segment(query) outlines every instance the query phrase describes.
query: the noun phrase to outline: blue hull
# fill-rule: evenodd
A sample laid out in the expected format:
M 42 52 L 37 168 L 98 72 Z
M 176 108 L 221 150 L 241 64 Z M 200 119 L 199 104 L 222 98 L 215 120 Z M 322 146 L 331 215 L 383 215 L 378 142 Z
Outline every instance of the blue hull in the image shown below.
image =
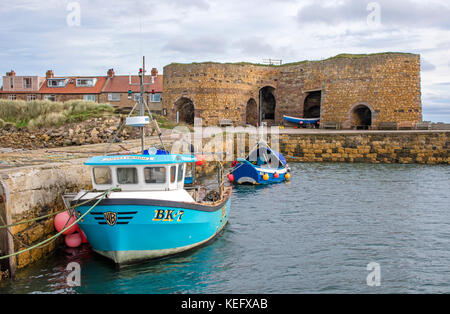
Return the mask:
M 79 225 L 87 237 L 90 244 L 95 251 L 113 260 L 119 264 L 133 262 L 145 259 L 155 258 L 178 253 L 198 246 L 208 241 L 220 232 L 227 223 L 230 211 L 230 196 L 223 203 L 213 208 L 202 206 L 202 210 L 194 209 L 190 206 L 182 207 L 179 202 L 165 202 L 170 206 L 162 206 L 162 204 L 148 205 L 144 204 L 138 205 L 118 204 L 110 205 L 101 203 L 88 214 Z M 76 209 L 80 214 L 84 214 L 90 207 L 86 206 L 81 206 Z M 151 204 L 151 199 L 146 201 Z
M 287 172 L 287 167 L 274 170 L 263 169 L 256 166 L 247 161 L 241 161 L 233 168 L 232 172 L 234 176 L 234 182 L 237 184 L 249 184 L 264 185 L 283 182 L 286 181 L 285 175 Z M 264 180 L 264 174 L 267 174 L 269 176 L 268 180 Z M 278 172 L 278 179 L 273 175 Z
M 308 124 L 313 125 L 319 125 L 320 123 L 320 118 L 309 119 L 301 118 L 297 118 L 288 116 L 284 116 L 283 118 L 284 120 L 292 123 L 304 125 Z

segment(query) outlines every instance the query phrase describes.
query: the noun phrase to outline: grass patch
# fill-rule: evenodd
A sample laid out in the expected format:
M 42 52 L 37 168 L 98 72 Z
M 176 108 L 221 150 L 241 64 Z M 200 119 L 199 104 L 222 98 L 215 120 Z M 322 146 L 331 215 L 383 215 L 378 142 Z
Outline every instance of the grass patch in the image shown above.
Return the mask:
M 220 64 L 243 65 L 251 65 L 255 66 L 274 67 L 281 67 L 302 64 L 309 62 L 320 62 L 329 60 L 347 58 L 351 59 L 355 59 L 380 55 L 393 55 L 397 54 L 404 55 L 415 55 L 411 53 L 395 52 L 381 52 L 383 53 L 361 54 L 351 54 L 345 53 L 334 56 L 326 59 L 320 60 L 306 60 L 295 62 L 287 63 L 279 65 L 269 64 L 256 63 L 246 62 L 238 62 L 234 63 L 228 62 L 225 63 L 209 61 L 203 62 L 181 63 L 172 63 L 166 66 L 177 65 L 198 65 L 205 64 L 203 65 L 212 64 Z
M 18 100 L 0 100 L 0 127 L 13 124 L 17 128 L 27 128 L 31 130 L 44 127 L 54 127 L 73 122 L 80 122 L 90 118 L 102 116 L 106 114 L 112 114 L 114 111 L 113 107 L 108 104 L 100 104 L 93 102 L 89 102 L 78 100 L 73 100 L 65 102 L 55 102 L 38 100 L 29 102 Z

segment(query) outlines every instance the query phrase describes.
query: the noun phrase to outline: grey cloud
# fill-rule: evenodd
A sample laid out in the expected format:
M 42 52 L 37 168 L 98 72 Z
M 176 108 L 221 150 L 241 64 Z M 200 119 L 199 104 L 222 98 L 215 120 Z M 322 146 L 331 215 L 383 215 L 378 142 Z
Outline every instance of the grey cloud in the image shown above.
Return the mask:
M 209 3 L 207 1 L 203 0 L 169 0 L 168 2 L 172 5 L 178 7 L 176 8 L 185 7 L 193 7 L 201 9 L 208 10 L 210 7 Z
M 248 38 L 242 39 L 233 43 L 233 47 L 240 51 L 241 53 L 245 54 L 261 56 L 269 56 L 275 54 L 275 51 L 273 47 L 265 42 L 264 38 L 258 37 L 252 37 Z
M 436 68 L 437 67 L 433 64 L 424 59 L 422 59 L 421 62 L 421 70 L 424 71 L 434 71 Z
M 394 26 L 399 27 L 437 27 L 445 29 L 450 29 L 450 20 L 448 17 L 450 14 L 450 7 L 447 5 L 428 2 L 419 3 L 409 0 L 380 0 L 376 1 L 381 7 L 381 25 L 390 27 Z M 297 14 L 296 18 L 298 23 L 302 24 L 315 23 L 321 23 L 331 25 L 353 22 L 366 22 L 368 16 L 371 12 L 367 10 L 367 6 L 370 2 L 374 2 L 370 0 L 346 0 L 334 5 L 327 5 L 323 2 L 319 3 L 315 2 L 300 9 Z
M 219 53 L 225 54 L 225 51 L 227 47 L 227 44 L 224 40 L 217 37 L 205 37 L 191 38 L 177 37 L 170 40 L 163 46 L 163 50 L 165 50 L 182 53 L 198 53 L 202 54 Z

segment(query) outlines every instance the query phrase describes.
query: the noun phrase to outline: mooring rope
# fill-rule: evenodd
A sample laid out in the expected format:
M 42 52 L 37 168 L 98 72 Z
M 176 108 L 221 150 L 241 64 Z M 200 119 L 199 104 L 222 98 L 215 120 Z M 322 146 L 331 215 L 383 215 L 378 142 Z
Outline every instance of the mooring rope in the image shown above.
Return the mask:
M 109 192 L 116 190 L 116 188 L 111 188 L 100 194 L 100 198 L 96 201 L 92 207 L 91 207 L 82 215 L 74 222 L 69 226 L 63 229 L 59 232 L 51 237 L 34 245 L 27 248 L 18 252 L 3 256 L 0 256 L 0 260 L 15 256 L 31 250 L 39 247 L 51 241 L 52 241 L 61 235 L 66 231 L 75 225 L 82 219 L 93 209 L 107 196 Z M 85 203 L 89 202 L 98 197 L 97 195 L 97 197 L 87 200 L 89 201 L 83 202 Z M 82 206 L 82 203 L 76 205 Z
M 4 225 L 0 226 L 0 230 L 2 229 L 11 227 L 23 224 L 40 220 L 56 215 L 60 213 L 69 210 L 67 209 L 63 209 L 52 213 L 38 217 L 22 221 L 8 225 L 6 225 L 6 223 L 0 215 L 0 217 Z M 70 209 L 74 209 L 85 204 L 90 202 L 95 199 L 101 196 L 102 194 L 90 199 L 71 207 Z

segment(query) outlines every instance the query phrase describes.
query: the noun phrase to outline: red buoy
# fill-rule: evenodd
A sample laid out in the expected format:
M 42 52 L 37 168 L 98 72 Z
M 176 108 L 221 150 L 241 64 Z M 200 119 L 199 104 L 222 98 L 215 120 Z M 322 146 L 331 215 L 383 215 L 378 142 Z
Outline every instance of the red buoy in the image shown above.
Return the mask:
M 204 155 L 196 155 L 197 162 L 196 163 L 197 166 L 202 166 L 204 163 L 205 159 Z
M 279 174 L 275 172 L 273 175 L 274 178 L 279 178 Z
M 227 175 L 228 180 L 231 182 L 235 181 L 234 180 L 234 175 L 230 173 L 230 174 Z

